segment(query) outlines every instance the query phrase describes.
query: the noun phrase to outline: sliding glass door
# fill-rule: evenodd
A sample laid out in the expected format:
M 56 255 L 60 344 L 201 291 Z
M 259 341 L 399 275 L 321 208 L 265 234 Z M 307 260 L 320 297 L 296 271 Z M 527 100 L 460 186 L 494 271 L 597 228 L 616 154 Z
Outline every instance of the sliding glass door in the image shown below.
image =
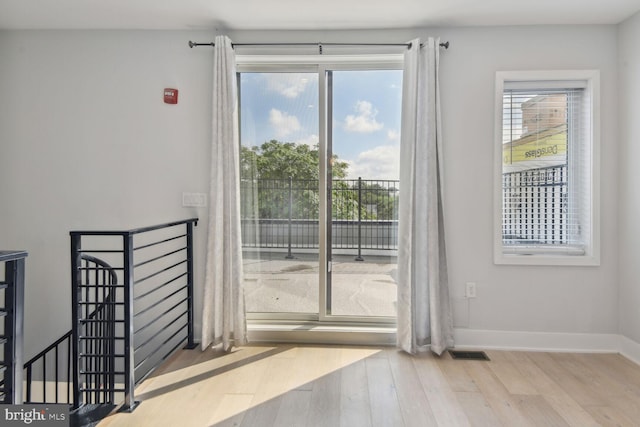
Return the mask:
M 317 318 L 319 299 L 318 275 L 319 249 L 319 203 L 318 190 L 319 164 L 318 80 L 317 73 L 301 72 L 249 72 L 240 74 L 241 174 L 241 214 L 246 306 L 249 313 L 306 314 Z
M 245 66 L 239 74 L 241 145 L 241 207 L 246 305 L 249 317 L 287 320 L 389 322 L 395 318 L 396 285 L 397 225 L 400 114 L 402 74 L 396 65 L 308 64 L 296 67 Z
M 331 273 L 328 281 L 330 315 L 361 318 L 396 317 L 396 285 L 399 177 L 402 70 L 333 70 L 327 71 L 332 130 L 327 140 L 331 170 L 330 176 L 330 242 L 327 246 L 331 263 Z

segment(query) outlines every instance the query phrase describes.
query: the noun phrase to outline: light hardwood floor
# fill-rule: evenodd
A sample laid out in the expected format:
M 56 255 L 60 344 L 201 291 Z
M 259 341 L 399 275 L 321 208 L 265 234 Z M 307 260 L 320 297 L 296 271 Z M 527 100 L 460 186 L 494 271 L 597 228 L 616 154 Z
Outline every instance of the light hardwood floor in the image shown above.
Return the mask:
M 179 352 L 135 391 L 141 403 L 133 413 L 112 415 L 101 422 L 98 427 L 141 426 L 207 427 L 212 426 L 312 426 L 348 427 L 369 426 L 599 426 L 640 426 L 640 366 L 617 354 L 582 354 L 487 351 L 491 361 L 455 361 L 446 353 L 441 359 L 429 354 L 413 357 L 392 348 L 286 345 L 263 346 L 254 345 L 237 349 L 229 354 L 213 351 L 188 350 Z

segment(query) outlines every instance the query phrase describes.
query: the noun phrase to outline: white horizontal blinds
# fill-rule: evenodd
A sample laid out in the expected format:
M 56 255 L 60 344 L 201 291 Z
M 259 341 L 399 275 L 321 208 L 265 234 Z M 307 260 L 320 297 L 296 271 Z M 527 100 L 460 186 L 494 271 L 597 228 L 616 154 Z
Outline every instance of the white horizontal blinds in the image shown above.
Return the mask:
M 591 135 L 590 110 L 584 106 L 588 104 L 586 99 L 587 94 L 585 89 L 575 89 L 567 93 L 569 99 L 568 106 L 569 110 L 568 119 L 568 133 L 569 187 L 572 191 L 568 195 L 568 213 L 571 223 L 570 233 L 568 237 L 568 245 L 584 249 L 591 240 L 590 232 L 591 228 L 591 216 L 590 207 L 592 206 L 590 177 L 586 175 L 592 150 L 589 134 Z
M 502 230 L 503 252 L 528 253 L 560 252 L 582 254 L 584 250 L 583 224 L 586 219 L 583 212 L 588 204 L 583 177 L 585 150 L 583 126 L 585 118 L 583 114 L 584 84 L 553 82 L 522 82 L 506 83 L 503 94 L 502 157 Z

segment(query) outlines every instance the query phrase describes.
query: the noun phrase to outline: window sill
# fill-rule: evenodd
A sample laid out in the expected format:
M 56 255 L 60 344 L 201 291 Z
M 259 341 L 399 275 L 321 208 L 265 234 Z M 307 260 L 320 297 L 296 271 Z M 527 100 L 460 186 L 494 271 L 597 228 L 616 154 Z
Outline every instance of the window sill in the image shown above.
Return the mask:
M 600 261 L 599 256 L 589 255 L 580 255 L 560 254 L 556 255 L 542 254 L 511 254 L 499 253 L 494 255 L 494 264 L 499 265 L 527 265 L 550 266 L 600 266 Z

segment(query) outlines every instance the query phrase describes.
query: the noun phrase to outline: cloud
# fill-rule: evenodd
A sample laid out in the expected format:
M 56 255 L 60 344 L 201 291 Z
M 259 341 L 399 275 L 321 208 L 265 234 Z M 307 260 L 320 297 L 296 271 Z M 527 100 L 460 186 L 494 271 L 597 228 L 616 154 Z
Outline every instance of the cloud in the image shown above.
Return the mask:
M 374 109 L 371 103 L 367 101 L 357 101 L 355 108 L 357 115 L 349 115 L 345 118 L 344 125 L 345 130 L 350 132 L 365 133 L 371 133 L 380 130 L 384 127 L 384 123 L 380 123 L 375 120 L 378 111 Z
M 356 179 L 361 176 L 364 179 L 384 179 L 395 180 L 399 179 L 399 156 L 400 158 L 399 146 L 395 145 L 385 145 L 376 147 L 370 150 L 364 151 L 360 153 L 355 161 L 348 161 L 349 165 L 348 174 L 348 179 Z
M 319 136 L 314 134 L 313 134 L 306 137 L 296 141 L 296 144 L 305 145 L 307 145 L 311 148 L 315 148 L 316 146 L 319 142 Z
M 302 93 L 304 92 L 308 84 L 313 80 L 315 80 L 314 76 L 310 76 L 305 74 L 291 73 L 268 73 L 266 76 L 267 84 L 266 86 L 269 91 L 276 92 L 283 96 L 291 99 L 296 98 Z
M 396 142 L 400 141 L 400 132 L 399 132 L 395 130 L 388 130 L 387 132 L 387 136 L 388 140 L 392 142 Z
M 285 137 L 289 135 L 294 132 L 299 131 L 301 128 L 300 122 L 296 116 L 289 115 L 288 113 L 275 109 L 271 109 L 269 116 L 269 122 L 274 129 L 276 137 L 279 138 Z

